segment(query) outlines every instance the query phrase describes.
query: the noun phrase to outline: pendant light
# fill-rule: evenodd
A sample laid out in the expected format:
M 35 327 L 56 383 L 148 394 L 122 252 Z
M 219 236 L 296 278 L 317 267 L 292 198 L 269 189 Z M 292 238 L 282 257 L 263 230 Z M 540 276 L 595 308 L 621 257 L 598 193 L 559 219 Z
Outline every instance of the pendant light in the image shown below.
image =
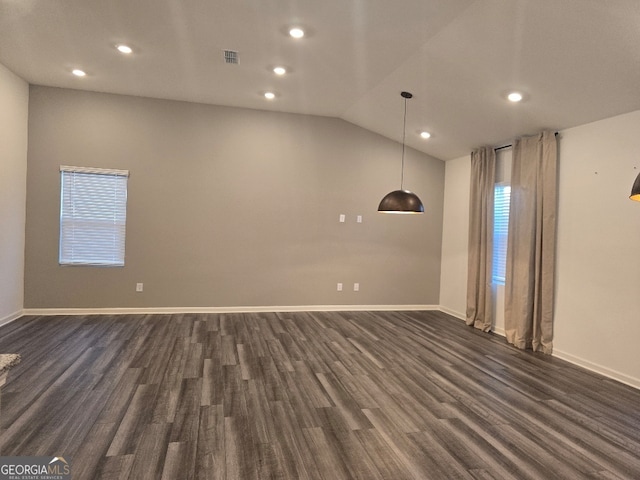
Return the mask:
M 640 175 L 639 173 L 633 185 L 629 199 L 636 201 L 640 201 Z
M 412 93 L 402 91 L 401 95 L 404 99 L 404 113 L 403 128 L 402 151 L 401 178 L 401 183 L 400 190 L 393 191 L 386 195 L 381 201 L 378 207 L 378 213 L 405 214 L 419 214 L 424 213 L 424 208 L 422 202 L 416 194 L 404 189 L 404 163 L 405 145 L 407 100 L 413 97 Z

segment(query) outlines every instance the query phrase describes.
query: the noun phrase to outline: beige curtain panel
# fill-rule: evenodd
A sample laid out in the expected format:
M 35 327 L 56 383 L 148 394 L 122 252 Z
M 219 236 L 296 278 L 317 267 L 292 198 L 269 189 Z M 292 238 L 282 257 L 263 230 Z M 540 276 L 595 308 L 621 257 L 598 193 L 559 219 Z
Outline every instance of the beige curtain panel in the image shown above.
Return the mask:
M 469 223 L 468 270 L 466 324 L 487 332 L 492 329 L 492 312 L 493 308 L 491 283 L 492 277 L 494 192 L 496 155 L 492 147 L 483 147 L 473 151 L 471 155 L 470 215 Z
M 522 138 L 515 141 L 513 147 L 508 247 L 507 252 L 505 296 L 505 329 L 507 341 L 520 349 L 531 348 L 548 354 L 552 354 L 556 226 L 557 186 L 557 146 L 555 132 L 543 132 L 535 136 Z

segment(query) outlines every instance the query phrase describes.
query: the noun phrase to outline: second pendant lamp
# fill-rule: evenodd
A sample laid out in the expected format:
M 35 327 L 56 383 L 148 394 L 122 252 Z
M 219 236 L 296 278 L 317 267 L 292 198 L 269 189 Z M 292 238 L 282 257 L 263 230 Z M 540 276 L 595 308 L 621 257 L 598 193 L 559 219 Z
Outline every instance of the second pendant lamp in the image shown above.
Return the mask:
M 404 115 L 403 126 L 402 149 L 401 180 L 400 189 L 391 192 L 383 197 L 378 207 L 378 212 L 382 213 L 403 214 L 419 214 L 424 213 L 424 207 L 418 196 L 414 193 L 404 189 L 404 160 L 405 146 L 407 99 L 411 99 L 413 95 L 408 92 L 404 91 L 400 93 L 404 100 Z
M 640 173 L 639 173 L 633 185 L 630 197 L 628 197 L 632 200 L 636 201 L 640 201 Z

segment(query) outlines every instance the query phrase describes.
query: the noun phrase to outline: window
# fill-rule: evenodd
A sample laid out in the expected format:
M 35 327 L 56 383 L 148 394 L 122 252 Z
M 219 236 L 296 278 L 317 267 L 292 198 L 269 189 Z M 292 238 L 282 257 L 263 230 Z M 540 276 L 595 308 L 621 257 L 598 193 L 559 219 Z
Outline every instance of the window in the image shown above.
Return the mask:
M 59 253 L 59 263 L 63 265 L 87 265 L 124 266 L 126 211 L 128 171 L 92 168 L 61 166 L 60 238 Z
M 504 285 L 505 281 L 507 244 L 508 234 L 509 214 L 510 192 L 510 185 L 502 183 L 495 185 L 494 194 L 494 224 L 493 247 L 493 262 L 492 279 L 493 283 Z

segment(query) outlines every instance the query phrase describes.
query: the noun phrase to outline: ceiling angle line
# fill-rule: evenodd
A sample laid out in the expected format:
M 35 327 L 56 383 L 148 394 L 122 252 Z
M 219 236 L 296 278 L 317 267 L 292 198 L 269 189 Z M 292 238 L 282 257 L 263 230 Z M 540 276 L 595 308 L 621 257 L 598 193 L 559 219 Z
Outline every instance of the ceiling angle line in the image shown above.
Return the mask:
M 494 152 L 495 150 L 496 152 L 501 150 L 513 147 L 513 144 L 508 144 L 504 145 L 497 147 L 494 148 Z M 560 132 L 555 132 L 555 136 L 557 137 L 559 133 Z

